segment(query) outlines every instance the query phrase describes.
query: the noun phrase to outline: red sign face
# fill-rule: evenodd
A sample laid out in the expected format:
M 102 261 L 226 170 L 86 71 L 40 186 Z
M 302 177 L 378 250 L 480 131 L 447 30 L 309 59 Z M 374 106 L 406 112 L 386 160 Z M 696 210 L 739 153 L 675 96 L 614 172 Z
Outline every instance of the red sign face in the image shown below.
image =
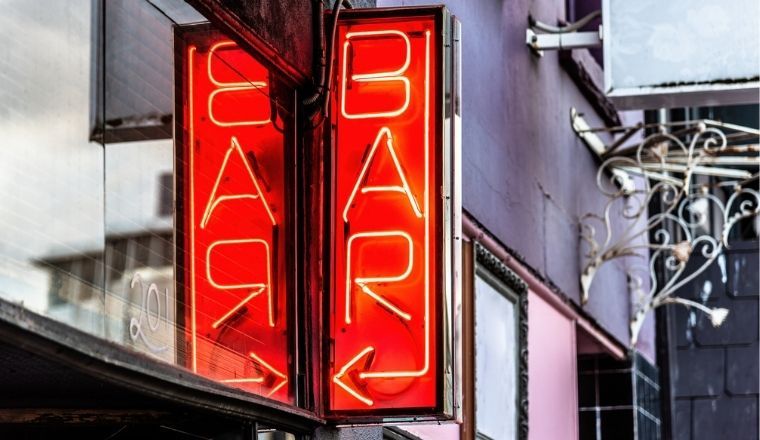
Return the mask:
M 440 118 L 440 34 L 434 17 L 418 17 L 411 19 L 342 20 L 338 29 L 334 86 L 331 115 L 334 151 L 333 269 L 330 333 L 332 345 L 329 373 L 329 410 L 335 412 L 362 412 L 419 410 L 435 408 L 439 403 L 439 325 L 441 252 L 440 248 L 442 200 Z
M 290 223 L 288 172 L 291 137 L 284 134 L 292 124 L 292 112 L 281 105 L 292 102 L 269 70 L 231 41 L 216 33 L 203 32 L 196 34 L 185 33 L 182 57 L 184 122 L 180 170 L 182 177 L 181 200 L 184 238 L 185 302 L 188 347 L 187 364 L 195 373 L 273 399 L 292 403 L 290 351 L 288 328 L 288 282 L 286 268 L 286 240 Z

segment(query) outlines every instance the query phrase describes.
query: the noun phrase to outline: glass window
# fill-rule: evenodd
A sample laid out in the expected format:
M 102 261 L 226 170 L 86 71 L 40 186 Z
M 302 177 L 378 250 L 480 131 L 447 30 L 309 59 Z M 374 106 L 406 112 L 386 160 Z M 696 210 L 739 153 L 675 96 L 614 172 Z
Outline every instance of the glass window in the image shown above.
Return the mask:
M 206 19 L 182 0 L 10 0 L 0 3 L 0 130 L 4 139 L 0 152 L 0 298 L 21 304 L 34 311 L 156 359 L 174 364 L 245 391 L 289 403 L 295 403 L 295 345 L 291 275 L 295 255 L 293 220 L 295 169 L 295 90 L 277 74 L 206 23 Z M 196 285 L 180 275 L 195 262 L 200 269 Z M 193 228 L 203 234 L 194 255 L 186 232 Z M 193 211 L 185 183 L 193 176 L 198 206 Z M 208 168 L 194 169 L 186 158 L 193 151 Z M 188 63 L 201 90 L 189 91 Z M 195 102 L 197 121 L 187 111 L 189 102 Z M 185 56 L 191 44 L 198 59 Z M 192 213 L 197 224 L 188 223 Z
M 518 347 L 518 321 L 516 297 L 504 287 L 499 289 L 497 282 L 487 274 L 477 274 L 475 282 L 475 314 L 476 376 L 476 420 L 478 436 L 487 439 L 516 439 L 517 411 Z
M 104 336 L 103 254 L 105 245 L 104 202 L 104 150 L 102 144 L 89 138 L 92 49 L 91 38 L 97 15 L 90 0 L 56 1 L 38 1 L 10 0 L 0 4 L 0 42 L 0 129 L 3 139 L 0 151 L 0 296 L 11 301 L 23 303 L 27 308 L 76 325 L 81 330 Z
M 196 21 L 204 19 L 189 6 L 178 0 L 164 2 L 120 0 L 94 1 L 98 16 L 98 32 L 93 32 L 95 96 L 91 118 L 94 122 L 91 136 L 104 144 L 105 224 L 104 278 L 105 338 L 161 360 L 183 365 L 183 347 L 177 343 L 177 333 L 183 321 L 176 319 L 182 308 L 175 290 L 173 212 L 174 145 L 172 136 L 174 117 L 174 27 L 181 24 L 168 11 L 187 10 L 182 20 Z

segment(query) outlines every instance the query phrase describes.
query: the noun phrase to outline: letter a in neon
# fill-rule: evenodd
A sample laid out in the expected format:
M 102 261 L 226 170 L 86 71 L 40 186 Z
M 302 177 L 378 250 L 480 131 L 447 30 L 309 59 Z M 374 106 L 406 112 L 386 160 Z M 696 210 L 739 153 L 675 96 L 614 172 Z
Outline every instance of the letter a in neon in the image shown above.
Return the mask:
M 226 153 L 215 182 L 201 220 L 200 226 L 203 230 L 207 225 L 212 214 L 219 204 L 226 201 L 231 200 L 245 199 L 260 200 L 264 207 L 273 226 L 277 224 L 261 189 L 257 179 L 248 162 L 236 137 L 232 136 L 230 147 Z M 242 161 L 247 174 L 250 178 L 256 192 L 217 196 L 220 183 L 231 158 L 234 153 L 238 153 L 233 156 Z
M 371 192 L 396 192 L 405 194 L 413 211 L 418 218 L 422 218 L 423 214 L 420 209 L 418 204 L 412 193 L 405 175 L 402 169 L 393 145 L 392 133 L 388 127 L 382 127 L 378 133 L 368 156 L 362 165 L 362 169 L 357 179 L 343 211 L 343 218 L 344 222 L 348 223 L 348 212 L 360 187 L 366 176 L 380 144 L 383 139 L 385 139 L 384 143 L 389 152 L 398 175 L 400 179 L 401 185 L 365 186 L 361 187 L 361 193 L 364 194 Z

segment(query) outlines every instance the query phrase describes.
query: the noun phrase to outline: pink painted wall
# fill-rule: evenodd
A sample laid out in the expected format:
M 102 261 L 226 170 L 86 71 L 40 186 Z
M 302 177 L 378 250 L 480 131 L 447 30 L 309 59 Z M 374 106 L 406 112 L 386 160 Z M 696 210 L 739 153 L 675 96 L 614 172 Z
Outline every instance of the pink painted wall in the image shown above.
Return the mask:
M 575 322 L 552 307 L 539 296 L 531 291 L 529 295 L 529 336 L 528 340 L 529 356 L 529 440 L 569 440 L 578 438 L 577 427 L 578 410 L 577 405 L 576 341 Z
M 412 434 L 413 434 L 422 439 L 431 440 L 460 440 L 460 426 L 457 424 L 443 424 L 441 425 L 417 425 L 401 426 L 401 428 Z

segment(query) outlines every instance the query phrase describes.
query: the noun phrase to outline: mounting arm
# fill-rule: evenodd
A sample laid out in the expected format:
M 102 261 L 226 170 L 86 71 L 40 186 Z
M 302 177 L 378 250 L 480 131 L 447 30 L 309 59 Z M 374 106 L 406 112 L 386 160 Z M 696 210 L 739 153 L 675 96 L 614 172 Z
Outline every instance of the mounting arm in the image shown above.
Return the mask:
M 597 47 L 601 45 L 602 41 L 602 25 L 599 26 L 598 31 L 584 32 L 577 32 L 590 22 L 601 15 L 601 11 L 595 11 L 575 22 L 564 26 L 554 26 L 538 21 L 529 16 L 529 26 L 526 30 L 526 43 L 537 55 L 542 56 L 544 50 L 564 50 Z

